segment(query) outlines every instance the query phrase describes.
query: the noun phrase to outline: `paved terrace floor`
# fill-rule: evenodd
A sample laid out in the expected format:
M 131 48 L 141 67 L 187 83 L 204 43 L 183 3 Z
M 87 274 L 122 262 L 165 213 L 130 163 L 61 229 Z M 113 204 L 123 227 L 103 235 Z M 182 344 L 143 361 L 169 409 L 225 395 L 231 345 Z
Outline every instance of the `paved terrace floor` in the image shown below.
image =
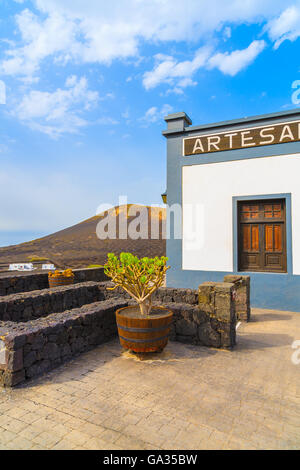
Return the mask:
M 139 360 L 133 355 L 122 351 L 117 341 L 111 342 L 81 356 L 44 377 L 12 390 L 0 390 L 0 449 L 300 449 L 300 365 L 293 364 L 291 358 L 294 351 L 291 346 L 294 341 L 300 338 L 300 314 L 254 309 L 251 323 L 241 325 L 238 330 L 238 346 L 231 352 L 171 343 L 160 356 L 152 355 L 151 359 Z

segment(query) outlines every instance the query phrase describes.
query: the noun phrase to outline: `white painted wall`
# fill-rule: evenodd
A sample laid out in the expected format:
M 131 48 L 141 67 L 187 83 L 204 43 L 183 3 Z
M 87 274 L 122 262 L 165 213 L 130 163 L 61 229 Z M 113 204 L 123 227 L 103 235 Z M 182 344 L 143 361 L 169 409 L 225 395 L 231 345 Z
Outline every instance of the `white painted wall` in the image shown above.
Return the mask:
M 267 157 L 227 162 L 199 165 L 186 166 L 182 168 L 183 235 L 183 251 L 182 268 L 188 270 L 233 271 L 233 239 L 232 196 L 252 196 L 283 193 L 292 193 L 292 230 L 293 252 L 293 274 L 300 274 L 300 154 L 271 157 Z

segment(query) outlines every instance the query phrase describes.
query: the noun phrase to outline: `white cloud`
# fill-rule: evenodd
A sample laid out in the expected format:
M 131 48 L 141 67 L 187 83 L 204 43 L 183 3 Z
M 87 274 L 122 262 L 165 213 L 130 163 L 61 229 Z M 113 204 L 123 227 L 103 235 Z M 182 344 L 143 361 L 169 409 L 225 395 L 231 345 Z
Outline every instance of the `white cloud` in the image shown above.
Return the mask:
M 208 64 L 208 68 L 218 68 L 222 73 L 233 76 L 245 68 L 252 63 L 259 54 L 263 51 L 266 46 L 266 42 L 262 40 L 258 41 L 256 40 L 251 43 L 246 49 L 241 50 L 237 50 L 230 53 L 227 52 L 223 53 L 218 53 L 214 55 L 209 59 Z
M 293 41 L 297 39 L 300 35 L 300 6 L 293 5 L 287 8 L 279 17 L 274 19 L 269 22 L 266 28 L 268 32 L 271 39 L 275 42 L 274 46 L 276 50 L 280 46 L 283 41 L 288 40 Z
M 16 22 L 21 35 L 22 46 L 8 49 L 6 52 L 6 58 L 2 61 L 0 69 L 3 74 L 10 75 L 19 75 L 26 78 L 27 82 L 32 80 L 37 81 L 33 78 L 39 70 L 40 64 L 42 60 L 49 56 L 54 56 L 57 61 L 67 61 L 70 57 L 70 51 L 74 51 L 74 46 L 76 49 L 75 32 L 75 24 L 65 18 L 54 13 L 43 20 L 27 9 L 16 15 Z
M 89 110 L 99 99 L 98 92 L 89 90 L 86 77 L 79 78 L 74 75 L 67 78 L 65 85 L 66 89 L 58 89 L 52 93 L 48 92 L 34 90 L 25 95 L 20 103 L 12 113 L 30 127 L 41 132 L 45 133 L 54 138 L 58 137 L 64 133 L 76 133 L 82 127 L 87 125 L 87 121 L 78 115 L 83 111 Z
M 236 24 L 269 21 L 282 13 L 289 0 L 253 0 L 249 1 L 231 0 L 210 0 L 208 8 L 206 0 L 189 0 L 185 3 L 180 0 L 153 0 L 149 1 L 133 0 L 115 0 L 111 2 L 103 0 L 33 0 L 26 5 L 35 4 L 37 15 L 26 9 L 16 16 L 17 27 L 20 33 L 20 44 L 9 48 L 1 67 L 3 73 L 29 78 L 38 74 L 42 61 L 51 56 L 56 62 L 64 63 L 71 61 L 75 63 L 103 63 L 108 64 L 117 59 L 137 58 L 140 53 L 140 46 L 145 42 L 158 44 L 167 41 L 187 41 L 194 44 L 202 40 L 204 44 L 221 31 L 228 36 L 229 31 L 228 27 Z
M 224 40 L 230 39 L 232 34 L 231 28 L 228 26 L 224 28 L 223 35 Z
M 172 94 L 183 95 L 184 93 L 184 88 L 191 86 L 196 86 L 198 83 L 190 78 L 187 77 L 187 78 L 180 79 L 174 87 L 167 90 L 165 94 L 166 95 Z
M 161 61 L 156 65 L 152 71 L 149 71 L 144 74 L 143 83 L 144 87 L 148 90 L 157 86 L 162 83 L 166 83 L 175 86 L 166 93 L 175 93 L 179 94 L 183 93 L 182 89 L 189 86 L 194 86 L 198 84 L 192 78 L 200 68 L 206 68 L 208 69 L 217 68 L 222 72 L 233 76 L 253 62 L 256 57 L 261 53 L 266 46 L 265 41 L 261 40 L 259 41 L 253 41 L 246 49 L 233 51 L 234 52 L 217 53 L 213 54 L 212 49 L 208 47 L 204 47 L 198 50 L 192 60 L 179 62 L 174 58 L 170 56 L 164 56 L 160 54 L 155 57 L 156 61 Z
M 120 123 L 115 119 L 110 117 L 109 117 L 102 117 L 97 120 L 97 123 L 104 125 L 116 125 Z
M 148 125 L 155 122 L 159 121 L 173 110 L 173 107 L 168 104 L 164 104 L 160 110 L 156 107 L 152 107 L 147 110 L 145 114 L 141 119 L 140 117 L 140 121 L 142 121 Z
M 1 80 L 0 81 L 0 105 L 2 105 L 6 104 L 6 87 L 5 83 Z
M 197 70 L 205 65 L 209 57 L 211 50 L 209 47 L 203 47 L 197 51 L 193 59 L 194 60 L 178 62 L 174 57 L 166 56 L 160 54 L 155 56 L 156 61 L 159 62 L 152 71 L 149 71 L 144 74 L 143 81 L 144 87 L 148 90 L 162 83 L 167 83 L 172 85 L 176 82 L 178 87 L 183 87 L 191 85 L 192 83 L 191 77 Z

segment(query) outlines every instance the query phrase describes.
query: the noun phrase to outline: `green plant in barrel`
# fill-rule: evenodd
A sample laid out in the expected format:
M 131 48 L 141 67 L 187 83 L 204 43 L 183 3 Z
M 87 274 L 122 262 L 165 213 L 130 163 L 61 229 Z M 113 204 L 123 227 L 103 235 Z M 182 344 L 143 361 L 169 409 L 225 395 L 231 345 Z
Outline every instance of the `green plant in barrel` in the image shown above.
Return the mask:
M 105 274 L 110 277 L 115 285 L 111 290 L 113 290 L 120 286 L 139 304 L 141 315 L 145 316 L 149 315 L 152 305 L 151 296 L 163 284 L 165 273 L 170 267 L 166 265 L 168 258 L 163 256 L 161 257 L 148 258 L 148 257 L 139 258 L 130 253 L 121 253 L 119 257 L 113 253 L 109 253 L 104 269 Z

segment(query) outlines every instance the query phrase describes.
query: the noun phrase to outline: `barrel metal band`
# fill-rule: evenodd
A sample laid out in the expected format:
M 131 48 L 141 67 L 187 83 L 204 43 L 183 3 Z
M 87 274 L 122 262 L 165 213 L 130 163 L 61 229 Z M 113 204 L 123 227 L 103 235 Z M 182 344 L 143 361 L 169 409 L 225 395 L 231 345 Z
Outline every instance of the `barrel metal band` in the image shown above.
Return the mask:
M 165 339 L 166 339 L 170 336 L 168 335 L 167 335 L 157 338 L 153 338 L 139 339 L 127 338 L 120 335 L 119 336 L 120 338 L 126 341 L 134 343 L 151 343 Z
M 126 327 L 117 323 L 118 328 L 123 329 L 121 330 L 132 332 L 139 333 L 145 333 L 152 332 L 163 331 L 170 327 L 170 324 L 165 325 L 161 327 L 153 328 L 142 328 Z

